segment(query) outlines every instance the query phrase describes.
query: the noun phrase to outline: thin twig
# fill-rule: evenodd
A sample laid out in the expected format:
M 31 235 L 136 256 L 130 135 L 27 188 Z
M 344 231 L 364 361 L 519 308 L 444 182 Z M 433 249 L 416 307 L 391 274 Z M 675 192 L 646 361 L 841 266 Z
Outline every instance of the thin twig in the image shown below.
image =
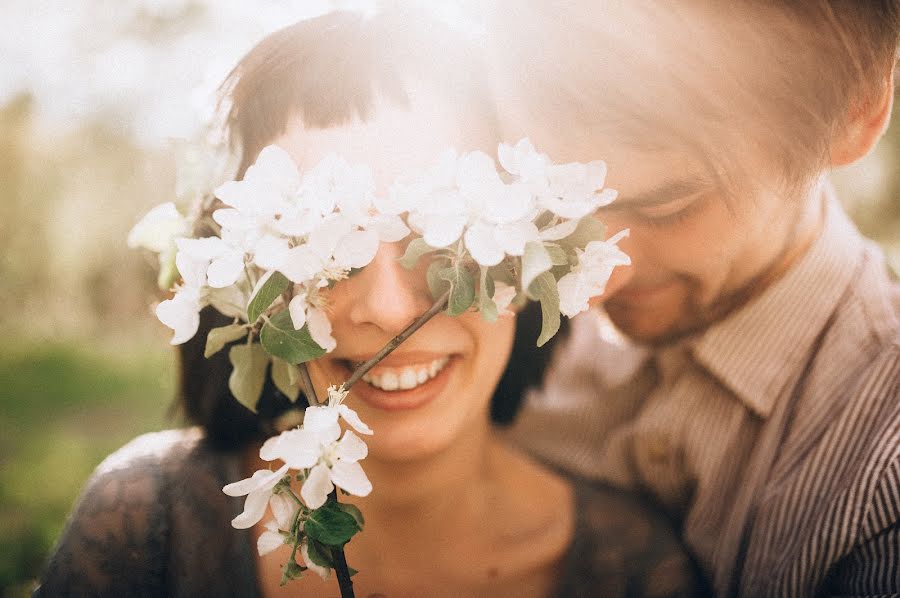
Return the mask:
M 448 290 L 440 296 L 432 306 L 405 329 L 390 341 L 374 356 L 357 367 L 349 378 L 342 386 L 345 391 L 351 387 L 379 362 L 394 350 L 428 321 L 434 316 L 445 308 L 449 300 L 450 294 L 450 290 Z
M 342 547 L 331 547 L 334 563 L 334 567 L 342 598 L 355 598 L 352 581 L 350 576 L 349 569 L 344 552 Z M 319 405 L 319 402 L 306 363 L 299 364 L 300 372 L 300 381 L 308 400 L 312 406 Z M 339 503 L 336 490 L 333 490 L 328 496 L 328 501 Z
M 300 364 L 299 363 L 300 381 L 301 388 L 305 395 L 310 406 L 316 406 L 320 404 L 317 397 L 309 372 L 307 365 L 305 362 Z
M 334 567 L 342 598 L 354 598 L 353 584 L 343 547 L 332 547 L 331 549 L 334 563 Z M 333 490 L 328 497 L 329 501 L 338 502 L 336 490 Z

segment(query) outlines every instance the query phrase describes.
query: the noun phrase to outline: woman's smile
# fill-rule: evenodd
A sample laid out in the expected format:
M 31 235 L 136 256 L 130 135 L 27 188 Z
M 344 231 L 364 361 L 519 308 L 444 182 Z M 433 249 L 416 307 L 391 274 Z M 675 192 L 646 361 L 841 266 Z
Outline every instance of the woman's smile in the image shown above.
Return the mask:
M 446 387 L 452 373 L 460 359 L 459 354 L 411 353 L 390 356 L 368 372 L 353 386 L 351 393 L 371 407 L 387 411 L 409 410 L 421 407 L 438 397 Z M 347 373 L 346 378 L 365 359 L 339 359 L 331 362 Z

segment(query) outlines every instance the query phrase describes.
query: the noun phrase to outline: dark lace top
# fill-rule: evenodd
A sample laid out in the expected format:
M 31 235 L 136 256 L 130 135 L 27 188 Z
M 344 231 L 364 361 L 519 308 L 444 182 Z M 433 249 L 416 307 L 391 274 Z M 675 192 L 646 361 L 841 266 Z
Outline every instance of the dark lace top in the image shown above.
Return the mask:
M 214 596 L 258 597 L 254 554 L 249 531 L 232 529 L 229 521 L 243 509 L 243 497 L 231 498 L 221 492 L 223 485 L 243 477 L 238 453 L 213 450 L 198 430 L 174 430 L 141 436 L 107 458 L 91 476 L 41 577 L 35 596 L 103 596 L 116 597 L 183 596 L 187 597 Z M 614 490 L 576 483 L 577 528 L 560 573 L 558 596 L 691 596 L 703 594 L 692 562 L 682 548 L 668 522 L 630 496 Z

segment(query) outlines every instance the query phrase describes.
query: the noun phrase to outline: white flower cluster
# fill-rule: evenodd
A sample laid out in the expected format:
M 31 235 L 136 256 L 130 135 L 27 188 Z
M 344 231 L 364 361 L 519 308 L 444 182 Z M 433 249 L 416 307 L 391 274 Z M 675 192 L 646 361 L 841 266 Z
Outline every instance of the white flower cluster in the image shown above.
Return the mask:
M 313 340 L 327 352 L 335 348 L 331 324 L 322 308 L 319 290 L 372 262 L 380 242 L 402 241 L 414 230 L 432 250 L 444 249 L 469 256 L 479 267 L 492 268 L 508 258 L 521 258 L 519 290 L 525 293 L 537 274 L 566 265 L 570 270 L 558 278 L 559 312 L 569 317 L 587 309 L 589 298 L 601 294 L 614 267 L 631 261 L 615 244 L 625 232 L 608 240 L 592 239 L 585 246 L 569 247 L 566 263 L 554 262 L 547 248 L 565 243 L 584 219 L 616 198 L 616 191 L 604 188 L 606 169 L 604 162 L 554 164 L 525 138 L 514 146 L 499 144 L 500 173 L 489 155 L 477 151 L 461 155 L 449 149 L 426 171 L 399 178 L 384 196 L 376 196 L 371 170 L 331 155 L 301 176 L 292 158 L 278 146 L 267 146 L 241 181 L 228 182 L 215 189 L 215 196 L 225 205 L 211 214 L 220 231 L 217 236 L 189 238 L 189 224 L 170 203 L 154 209 L 133 230 L 128 242 L 133 246 L 144 246 L 160 253 L 161 264 L 173 256 L 181 281 L 173 297 L 158 304 L 158 319 L 174 330 L 172 345 L 192 339 L 198 328 L 200 308 L 210 304 L 228 315 L 247 321 L 247 305 L 275 271 L 294 283 L 288 308 L 294 329 L 306 327 Z
M 359 463 L 368 453 L 367 444 L 349 429 L 341 435 L 340 418 L 354 430 L 362 435 L 372 435 L 372 431 L 358 416 L 356 412 L 342 403 L 348 392 L 332 387 L 328 391 L 328 404 L 306 408 L 302 426 L 284 432 L 267 440 L 260 449 L 260 458 L 266 461 L 282 461 L 284 465 L 274 470 L 258 470 L 249 478 L 226 485 L 222 491 L 229 496 L 247 496 L 243 512 L 233 519 L 232 526 L 238 529 L 250 528 L 262 520 L 268 506 L 275 520 L 269 522 L 258 541 L 258 549 L 261 556 L 283 545 L 288 537 L 302 505 L 286 492 L 276 492 L 279 485 L 291 471 L 299 472 L 303 480 L 300 495 L 307 510 L 312 511 L 325 504 L 328 494 L 337 487 L 354 496 L 367 496 L 373 488 Z M 324 576 L 328 569 L 313 564 L 301 546 L 306 565 Z

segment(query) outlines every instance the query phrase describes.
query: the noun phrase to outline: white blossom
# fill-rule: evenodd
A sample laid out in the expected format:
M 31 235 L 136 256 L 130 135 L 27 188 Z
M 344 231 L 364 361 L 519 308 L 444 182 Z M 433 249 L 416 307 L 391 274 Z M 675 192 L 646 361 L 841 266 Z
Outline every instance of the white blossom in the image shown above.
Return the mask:
M 228 496 L 247 496 L 243 512 L 232 520 L 232 526 L 238 529 L 248 529 L 260 521 L 264 514 L 275 487 L 288 470 L 288 465 L 286 464 L 276 471 L 264 470 L 258 470 L 249 478 L 226 485 L 222 491 Z
M 260 457 L 265 461 L 282 460 L 289 469 L 310 470 L 301 488 L 301 496 L 308 507 L 314 509 L 321 506 L 335 486 L 357 496 L 367 496 L 373 487 L 358 462 L 367 455 L 367 446 L 353 431 L 347 430 L 341 438 L 340 418 L 360 434 L 372 434 L 372 430 L 360 420 L 356 412 L 342 403 L 347 392 L 331 387 L 329 391 L 329 401 L 326 405 L 308 407 L 305 411 L 303 426 L 280 434 L 267 440 L 260 449 Z
M 166 202 L 151 209 L 130 231 L 127 238 L 127 243 L 130 248 L 144 248 L 161 254 L 175 250 L 175 239 L 183 237 L 189 234 L 189 223 L 178 211 L 174 203 Z
M 529 140 L 525 137 L 514 146 L 502 144 L 498 147 L 498 157 L 502 167 L 508 172 L 519 177 L 522 183 L 528 185 L 542 207 L 561 217 L 569 219 L 578 219 L 615 200 L 617 193 L 613 189 L 604 189 L 607 168 L 603 161 L 595 161 L 585 164 L 576 162 L 563 164 L 553 164 L 547 155 L 537 152 Z
M 265 526 L 265 531 L 259 537 L 257 541 L 257 551 L 260 556 L 264 556 L 274 551 L 286 543 L 286 535 L 279 529 L 279 525 L 273 521 L 268 521 Z
M 628 230 L 624 230 L 606 241 L 592 241 L 582 250 L 577 250 L 578 264 L 558 281 L 558 288 L 560 299 L 560 310 L 562 314 L 571 317 L 589 308 L 589 300 L 602 294 L 605 290 L 606 284 L 614 268 L 618 266 L 631 264 L 630 259 L 615 243 L 628 235 Z

